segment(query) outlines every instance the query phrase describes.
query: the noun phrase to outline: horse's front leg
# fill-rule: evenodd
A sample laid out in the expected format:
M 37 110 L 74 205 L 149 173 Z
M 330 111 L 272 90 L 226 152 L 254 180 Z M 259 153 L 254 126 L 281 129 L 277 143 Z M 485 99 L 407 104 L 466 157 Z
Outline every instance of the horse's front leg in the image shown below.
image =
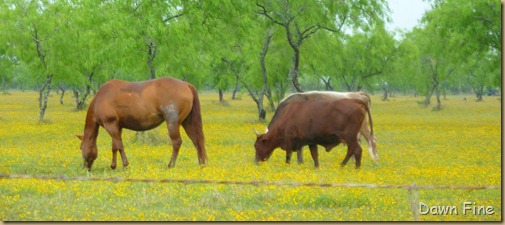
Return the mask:
M 116 168 L 117 156 L 117 151 L 118 151 L 115 147 L 114 142 L 112 145 L 112 161 L 110 166 L 113 170 L 114 169 Z
M 119 151 L 120 152 L 124 168 L 125 166 L 126 168 L 129 164 L 127 157 L 125 153 L 122 141 L 122 136 L 121 138 L 122 133 L 122 129 L 115 123 L 110 123 L 112 124 L 108 124 L 104 127 L 110 135 L 112 139 L 112 157 L 111 168 L 114 169 L 116 168 L 117 156 L 117 151 Z

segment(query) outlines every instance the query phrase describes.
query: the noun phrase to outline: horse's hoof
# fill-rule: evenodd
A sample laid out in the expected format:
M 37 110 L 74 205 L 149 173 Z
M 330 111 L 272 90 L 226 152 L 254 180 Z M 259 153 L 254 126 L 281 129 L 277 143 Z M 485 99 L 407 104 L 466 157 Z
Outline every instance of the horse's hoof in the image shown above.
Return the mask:
M 114 170 L 115 168 L 116 170 L 116 165 L 111 165 L 110 168 Z

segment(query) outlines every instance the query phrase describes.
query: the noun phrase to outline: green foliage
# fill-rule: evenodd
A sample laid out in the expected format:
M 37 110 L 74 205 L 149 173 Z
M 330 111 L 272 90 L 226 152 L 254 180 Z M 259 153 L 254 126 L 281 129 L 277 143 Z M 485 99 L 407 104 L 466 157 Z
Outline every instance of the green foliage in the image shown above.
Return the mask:
M 489 0 L 465 2 L 454 0 L 441 0 L 433 2 L 433 8 L 425 13 L 421 24 L 406 34 L 399 44 L 397 55 L 393 57 L 391 71 L 393 76 L 389 76 L 384 80 L 390 84 L 401 85 L 403 89 L 413 90 L 415 94 L 421 94 L 425 96 L 425 104 L 430 104 L 431 95 L 435 94 L 437 98 L 437 108 L 441 106 L 440 95 L 450 90 L 459 94 L 465 87 L 473 89 L 478 97 L 482 95 L 478 93 L 484 88 L 501 88 L 500 61 L 501 44 L 500 17 L 500 6 L 498 2 Z
M 263 85 L 262 71 L 259 59 L 266 33 L 271 33 L 272 37 L 265 63 L 268 77 L 269 100 L 281 99 L 285 92 L 293 91 L 293 76 L 300 76 L 301 86 L 310 89 L 356 90 L 361 88 L 371 92 L 385 88 L 408 93 L 430 93 L 430 64 L 423 63 L 428 58 L 437 63 L 441 91 L 451 89 L 469 89 L 473 86 L 501 87 L 500 65 L 501 40 L 499 3 L 489 0 L 462 2 L 454 0 L 436 0 L 417 28 L 406 32 L 402 40 L 397 40 L 383 27 L 390 17 L 387 2 L 383 0 L 367 1 L 334 1 L 268 0 L 252 2 L 223 0 L 211 1 L 150 0 L 102 1 L 84 0 L 62 1 L 21 1 L 5 0 L 0 3 L 0 29 L 4 31 L 0 37 L 0 61 L 3 86 L 23 89 L 43 87 L 48 75 L 52 76 L 52 91 L 58 86 L 84 93 L 89 88 L 95 90 L 109 79 L 120 79 L 136 81 L 157 77 L 170 76 L 191 82 L 198 87 L 226 90 L 234 89 L 239 79 L 221 59 L 228 59 L 239 72 L 240 78 L 255 93 L 260 93 Z M 295 57 L 299 57 L 298 72 L 294 73 Z M 472 71 L 477 77 L 463 83 Z M 453 69 L 451 76 L 444 75 Z

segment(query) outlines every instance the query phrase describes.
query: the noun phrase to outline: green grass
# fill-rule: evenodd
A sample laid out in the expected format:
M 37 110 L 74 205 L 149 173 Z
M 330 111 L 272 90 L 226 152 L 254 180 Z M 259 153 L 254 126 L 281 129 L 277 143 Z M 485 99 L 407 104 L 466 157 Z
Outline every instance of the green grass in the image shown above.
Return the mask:
M 176 166 L 173 170 L 167 168 L 171 153 L 165 125 L 146 133 L 146 139 L 139 139 L 133 131 L 124 130 L 123 139 L 130 166 L 124 170 L 120 159 L 116 170 L 110 170 L 111 150 L 111 139 L 102 128 L 98 140 L 99 155 L 90 174 L 81 168 L 82 159 L 79 147 L 80 141 L 74 136 L 83 132 L 85 112 L 75 112 L 71 96 L 66 96 L 64 105 L 59 105 L 59 95 L 50 96 L 46 118 L 50 123 L 38 123 L 37 93 L 12 91 L 10 95 L 0 95 L 0 173 L 78 177 L 83 176 L 106 178 L 173 179 L 289 182 L 386 184 L 397 185 L 453 185 L 460 186 L 501 185 L 501 104 L 496 97 L 485 98 L 485 102 L 463 101 L 463 96 L 450 96 L 442 102 L 443 110 L 434 112 L 417 104 L 421 98 L 397 97 L 386 102 L 380 101 L 380 96 L 372 96 L 372 113 L 381 165 L 373 165 L 366 149 L 366 143 L 361 143 L 364 150 L 362 168 L 355 171 L 352 159 L 344 169 L 339 166 L 347 147 L 339 146 L 331 152 L 320 151 L 320 169 L 314 169 L 308 149 L 304 149 L 305 164 L 284 164 L 285 152 L 277 148 L 268 162 L 258 165 L 254 163 L 254 129 L 264 131 L 266 124 L 256 120 L 256 106 L 245 94 L 240 100 L 227 100 L 226 106 L 217 102 L 217 93 L 205 93 L 200 95 L 209 165 L 202 169 L 198 166 L 196 151 L 183 131 L 183 143 Z M 409 191 L 401 189 L 378 189 L 329 187 L 225 185 L 215 184 L 149 183 L 89 181 L 64 181 L 25 179 L 0 179 L 0 221 L 80 221 L 87 220 L 110 221 L 408 221 L 413 220 Z M 421 215 L 420 220 L 429 221 L 501 221 L 501 189 L 489 190 L 418 190 L 418 201 L 431 205 L 455 205 L 461 210 L 463 201 L 494 207 L 494 215 L 441 215 Z M 268 119 L 274 113 L 268 112 Z

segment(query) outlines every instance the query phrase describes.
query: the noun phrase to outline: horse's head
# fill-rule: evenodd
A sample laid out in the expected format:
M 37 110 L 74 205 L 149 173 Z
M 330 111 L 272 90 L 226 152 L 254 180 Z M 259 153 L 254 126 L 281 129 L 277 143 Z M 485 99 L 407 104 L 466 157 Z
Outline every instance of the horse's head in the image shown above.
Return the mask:
M 97 148 L 96 143 L 92 141 L 89 139 L 85 139 L 84 136 L 79 135 L 75 135 L 82 141 L 80 147 L 82 152 L 83 160 L 84 158 L 83 168 L 86 168 L 89 172 L 91 169 L 92 165 L 94 161 L 97 157 L 98 152 Z

